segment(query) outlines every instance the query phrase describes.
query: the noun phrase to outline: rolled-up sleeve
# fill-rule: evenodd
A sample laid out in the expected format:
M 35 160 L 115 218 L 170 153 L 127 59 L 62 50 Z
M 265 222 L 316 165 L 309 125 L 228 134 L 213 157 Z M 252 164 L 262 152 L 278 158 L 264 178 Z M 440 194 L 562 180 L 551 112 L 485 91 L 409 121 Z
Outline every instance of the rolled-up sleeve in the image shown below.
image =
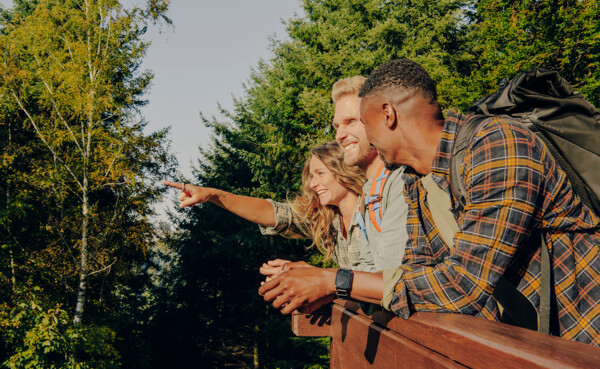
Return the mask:
M 279 235 L 287 238 L 300 239 L 312 238 L 312 236 L 308 223 L 292 210 L 291 206 L 286 203 L 282 203 L 267 199 L 273 205 L 275 217 L 275 226 L 271 227 L 267 227 L 259 225 L 259 229 L 263 235 Z

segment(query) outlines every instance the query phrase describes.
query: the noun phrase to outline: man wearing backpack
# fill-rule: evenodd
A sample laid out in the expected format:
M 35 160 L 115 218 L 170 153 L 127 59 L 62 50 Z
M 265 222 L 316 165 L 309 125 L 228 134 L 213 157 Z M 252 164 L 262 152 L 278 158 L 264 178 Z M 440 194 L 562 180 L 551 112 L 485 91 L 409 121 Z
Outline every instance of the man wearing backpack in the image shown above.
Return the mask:
M 458 228 L 451 247 L 444 242 L 432 217 L 421 178 L 430 173 L 435 183 L 449 194 L 450 159 L 457 132 L 471 118 L 451 110 L 444 119 L 436 100 L 435 85 L 426 72 L 416 63 L 404 59 L 387 62 L 373 72 L 361 90 L 361 116 L 370 140 L 387 162 L 408 165 L 413 169 L 406 174 L 406 193 L 410 211 L 407 226 L 410 237 L 406 252 L 407 266 L 401 268 L 402 275 L 383 283 L 390 296 L 387 306 L 398 315 L 408 317 L 411 311 L 442 311 L 463 313 L 499 320 L 498 310 L 492 294 L 502 276 L 512 283 L 539 310 L 541 282 L 541 248 L 536 239 L 527 241 L 533 230 L 540 232 L 549 251 L 553 283 L 554 318 L 559 322 L 554 328 L 564 338 L 600 345 L 600 220 L 581 200 L 545 144 L 533 133 L 517 121 L 505 116 L 494 116 L 484 119 L 469 139 L 458 172 L 466 189 L 465 206 L 456 213 Z
M 433 218 L 423 180 L 427 175 L 450 197 L 449 183 L 451 156 L 457 133 L 471 118 L 452 110 L 444 117 L 436 100 L 435 84 L 421 66 L 403 58 L 386 63 L 372 73 L 361 89 L 361 117 L 368 137 L 387 163 L 407 165 L 405 194 L 409 205 L 407 228 L 409 235 L 404 264 L 395 270 L 384 271 L 383 276 L 355 272 L 348 296 L 365 301 L 380 300 L 383 306 L 406 319 L 415 311 L 453 312 L 474 315 L 493 320 L 501 320 L 497 302 L 492 296 L 503 278 L 516 286 L 522 295 L 539 311 L 542 286 L 541 267 L 542 249 L 532 233 L 539 231 L 548 250 L 552 279 L 551 292 L 555 332 L 564 338 L 600 346 L 600 219 L 582 201 L 544 143 L 518 121 L 506 117 L 494 116 L 483 120 L 469 139 L 458 171 L 466 189 L 464 207 L 456 211 L 457 233 L 446 243 Z M 260 292 L 276 306 L 286 305 L 281 312 L 291 312 L 298 304 L 309 303 L 335 290 L 334 273 L 325 271 L 318 273 L 297 268 L 283 274 L 261 287 Z

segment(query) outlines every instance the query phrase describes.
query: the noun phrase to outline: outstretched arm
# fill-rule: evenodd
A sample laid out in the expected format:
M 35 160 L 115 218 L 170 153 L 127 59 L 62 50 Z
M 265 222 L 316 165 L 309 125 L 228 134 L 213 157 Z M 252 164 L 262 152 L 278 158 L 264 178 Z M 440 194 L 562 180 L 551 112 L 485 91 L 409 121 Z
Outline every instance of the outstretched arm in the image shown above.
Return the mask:
M 180 201 L 180 207 L 189 207 L 209 201 L 245 219 L 260 225 L 268 227 L 273 227 L 276 223 L 273 205 L 265 199 L 255 198 L 233 194 L 228 192 L 213 188 L 203 187 L 175 182 L 161 181 L 165 185 L 181 190 Z

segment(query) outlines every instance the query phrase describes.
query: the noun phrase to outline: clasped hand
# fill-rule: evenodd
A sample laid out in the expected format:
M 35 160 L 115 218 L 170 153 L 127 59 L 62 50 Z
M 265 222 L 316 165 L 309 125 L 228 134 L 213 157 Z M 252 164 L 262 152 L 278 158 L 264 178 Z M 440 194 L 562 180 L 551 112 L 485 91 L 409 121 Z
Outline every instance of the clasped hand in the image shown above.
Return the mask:
M 335 298 L 335 269 L 327 269 L 315 267 L 303 262 L 293 263 L 288 262 L 283 264 L 279 273 L 275 275 L 271 275 L 271 278 L 267 277 L 267 281 L 263 283 L 259 289 L 259 293 L 267 301 L 273 301 L 274 308 L 281 308 L 282 314 L 289 314 L 295 310 L 301 308 L 302 312 L 307 313 L 314 311 L 319 307 L 331 301 Z M 264 263 L 261 270 L 268 270 Z

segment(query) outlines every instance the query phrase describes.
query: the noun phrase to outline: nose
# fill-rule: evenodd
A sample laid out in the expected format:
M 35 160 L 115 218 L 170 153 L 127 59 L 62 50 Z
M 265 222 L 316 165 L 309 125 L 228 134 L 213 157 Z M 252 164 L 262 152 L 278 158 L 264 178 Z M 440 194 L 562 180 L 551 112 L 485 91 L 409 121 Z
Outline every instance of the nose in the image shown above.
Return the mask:
M 347 137 L 347 133 L 344 125 L 342 124 L 338 126 L 336 130 L 335 140 L 339 143 L 343 142 L 343 140 Z
M 313 176 L 310 181 L 309 183 L 309 187 L 314 190 L 315 190 L 318 185 L 319 184 L 314 176 Z

